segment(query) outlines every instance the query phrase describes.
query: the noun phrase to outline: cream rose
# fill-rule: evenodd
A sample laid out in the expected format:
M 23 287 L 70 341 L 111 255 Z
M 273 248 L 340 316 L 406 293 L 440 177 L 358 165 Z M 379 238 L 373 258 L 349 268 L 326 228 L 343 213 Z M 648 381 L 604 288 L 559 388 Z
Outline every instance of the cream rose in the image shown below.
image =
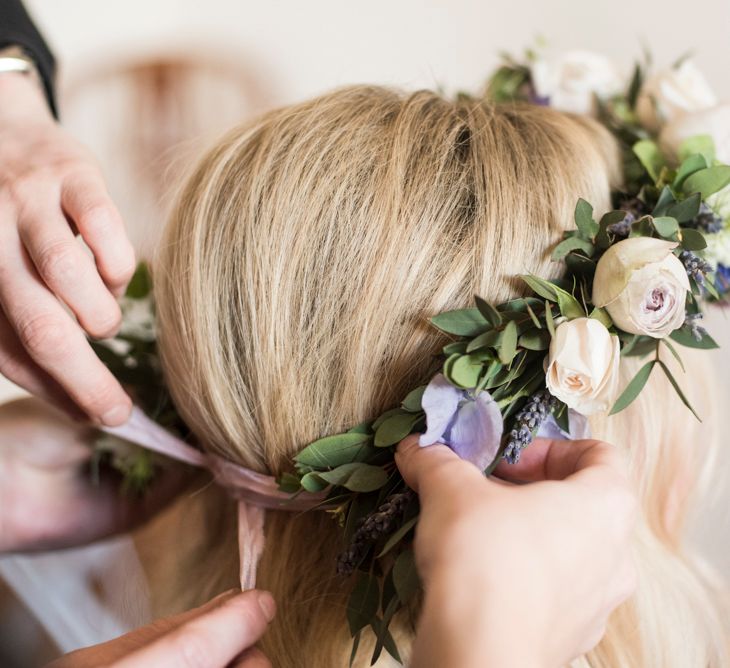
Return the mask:
M 730 103 L 723 103 L 710 108 L 685 114 L 674 119 L 663 128 L 659 138 L 663 149 L 677 157 L 682 141 L 698 135 L 707 135 L 711 137 L 715 146 L 716 157 L 721 163 L 730 164 Z
M 642 87 L 637 102 L 637 112 L 640 122 L 652 132 L 658 132 L 662 125 L 686 113 L 709 108 L 717 104 L 717 99 L 704 76 L 692 61 L 686 60 L 677 67 L 666 69 L 649 78 Z
M 684 265 L 672 252 L 677 243 L 646 237 L 637 237 L 624 240 L 610 247 L 599 260 L 595 273 L 592 299 L 595 306 L 606 309 L 616 326 L 627 332 L 661 339 L 684 324 L 686 296 L 691 287 Z
M 594 95 L 600 98 L 606 98 L 621 91 L 622 80 L 612 62 L 602 55 L 587 51 L 571 51 L 549 60 L 539 60 L 533 64 L 531 72 L 537 95 L 548 100 L 550 106 L 560 110 L 581 114 L 591 114 L 595 112 L 595 104 Z
M 579 318 L 559 324 L 551 341 L 546 366 L 546 385 L 551 394 L 566 403 L 568 407 L 586 415 L 607 411 L 612 406 L 616 393 L 618 382 L 620 348 L 618 336 L 612 335 L 605 326 L 597 320 L 589 318 Z

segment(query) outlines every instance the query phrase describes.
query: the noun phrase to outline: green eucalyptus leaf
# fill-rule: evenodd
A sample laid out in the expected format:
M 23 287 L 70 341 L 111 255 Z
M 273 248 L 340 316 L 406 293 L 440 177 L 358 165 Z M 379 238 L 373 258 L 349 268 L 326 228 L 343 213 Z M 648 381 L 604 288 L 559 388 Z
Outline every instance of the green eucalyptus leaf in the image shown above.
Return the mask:
M 618 398 L 610 412 L 609 415 L 615 414 L 623 410 L 631 404 L 636 398 L 644 387 L 650 376 L 656 362 L 655 359 L 643 365 Z
M 664 186 L 660 194 L 656 204 L 650 215 L 657 218 L 665 215 L 669 208 L 677 202 L 677 199 L 669 186 Z
M 401 404 L 401 407 L 405 410 L 413 413 L 422 411 L 421 401 L 423 394 L 427 386 L 423 385 L 418 387 L 410 392 L 406 397 Z
M 654 217 L 653 222 L 654 226 L 659 235 L 665 239 L 669 239 L 675 235 L 679 230 L 679 225 L 677 219 L 667 216 L 660 217 Z
M 327 483 L 340 486 L 354 492 L 360 492 L 364 493 L 374 491 L 383 487 L 388 482 L 388 474 L 383 468 L 365 463 L 350 463 L 339 466 L 331 471 L 319 473 L 319 477 L 326 481 Z
M 437 328 L 444 332 L 459 336 L 473 337 L 488 329 L 490 325 L 477 308 L 471 308 L 444 312 L 433 316 L 430 320 Z
M 726 165 L 717 165 L 700 170 L 687 177 L 683 184 L 683 191 L 688 194 L 699 192 L 703 201 L 711 195 L 721 190 L 730 183 L 730 166 Z
M 418 522 L 419 516 L 415 516 L 406 522 L 395 532 L 389 537 L 381 551 L 377 556 L 380 558 L 384 556 L 394 548 L 409 532 Z
M 501 332 L 495 330 L 491 330 L 476 337 L 470 341 L 466 347 L 466 352 L 470 353 L 476 350 L 489 347 L 494 347 L 501 338 Z
M 458 386 L 465 389 L 470 389 L 476 386 L 483 367 L 481 362 L 476 361 L 472 355 L 465 355 L 459 357 L 453 364 L 450 369 L 450 379 Z M 508 322 L 508 326 L 515 324 Z
M 370 625 L 377 614 L 380 597 L 380 592 L 377 578 L 373 575 L 365 573 L 360 573 L 358 579 L 348 600 L 347 607 L 347 617 L 351 633 L 354 636 L 362 629 Z
M 448 344 L 443 347 L 442 351 L 445 356 L 449 356 L 455 354 L 463 354 L 467 352 L 467 345 L 468 345 L 466 341 L 457 341 Z
M 320 468 L 326 468 L 335 467 L 345 463 L 356 461 L 362 461 L 369 455 L 372 436 L 368 434 L 358 433 L 345 433 L 326 437 L 312 443 L 297 454 L 294 458 L 298 464 Z
M 353 639 L 351 653 L 349 663 L 349 668 L 353 668 L 354 664 L 357 654 L 361 637 L 362 629 L 353 635 Z
M 559 243 L 552 252 L 551 259 L 554 261 L 561 261 L 565 256 L 574 251 L 581 250 L 588 256 L 592 256 L 595 248 L 593 243 L 577 236 L 575 237 L 570 237 Z
M 497 309 L 480 297 L 475 295 L 475 300 L 478 310 L 487 322 L 494 328 L 499 327 L 502 323 L 502 318 Z
M 691 228 L 682 228 L 681 232 L 680 243 L 681 247 L 686 250 L 696 251 L 705 249 L 707 246 L 707 242 L 703 233 L 698 230 Z
M 537 351 L 546 350 L 549 346 L 551 338 L 549 332 L 546 330 L 540 330 L 536 331 L 532 331 L 524 334 L 519 338 L 518 345 L 528 350 Z
M 677 220 L 678 223 L 685 223 L 694 219 L 699 213 L 701 202 L 701 198 L 699 193 L 695 193 L 689 197 L 669 207 L 667 211 L 666 215 Z
M 659 360 L 658 363 L 664 372 L 680 399 L 689 410 L 690 410 L 697 420 L 701 422 L 700 418 L 685 395 L 668 367 L 663 361 Z
M 567 433 L 570 433 L 570 428 L 569 411 L 567 406 L 563 401 L 558 401 L 553 411 L 553 415 L 560 429 Z
M 598 232 L 598 225 L 593 218 L 593 206 L 585 200 L 580 198 L 576 205 L 574 216 L 575 223 L 581 235 L 588 240 L 592 240 Z
M 711 336 L 706 333 L 698 340 L 693 336 L 691 328 L 684 326 L 670 333 L 670 338 L 677 343 L 683 346 L 693 348 L 707 350 L 720 348 L 719 346 Z
M 552 313 L 552 309 L 551 305 L 549 301 L 545 301 L 545 316 L 547 328 L 552 338 L 555 336 L 555 326 L 554 319 Z
M 414 554 L 412 549 L 406 549 L 398 555 L 394 565 L 392 575 L 395 588 L 399 598 L 402 603 L 407 604 L 419 590 L 420 584 L 415 564 Z
M 516 323 L 510 320 L 507 324 L 502 334 L 501 344 L 498 353 L 500 361 L 505 365 L 510 364 L 517 351 L 517 345 L 518 331 Z
M 377 431 L 381 424 L 391 417 L 404 414 L 406 412 L 401 407 L 397 407 L 386 411 L 373 421 L 372 426 L 372 431 Z
M 323 490 L 330 484 L 323 480 L 318 472 L 310 472 L 301 477 L 300 484 L 303 489 L 309 492 L 315 493 Z
M 614 323 L 606 310 L 602 308 L 594 307 L 589 316 L 589 318 L 597 320 L 603 324 L 606 328 L 610 328 Z
M 364 421 L 353 427 L 346 432 L 348 433 L 365 434 L 372 435 L 371 421 Z
M 709 165 L 704 156 L 700 154 L 692 154 L 683 161 L 678 170 L 672 185 L 675 190 L 680 190 L 688 176 L 708 167 Z
M 535 313 L 532 307 L 527 303 L 527 311 L 533 323 L 538 329 L 542 329 L 543 325 Z
M 394 445 L 410 434 L 416 423 L 423 417 L 422 413 L 402 413 L 392 416 L 385 420 L 378 428 L 375 434 L 374 446 L 378 447 L 386 447 Z
M 558 301 L 557 295 L 555 291 L 555 286 L 548 281 L 534 275 L 529 274 L 519 276 L 530 288 L 534 292 L 543 298 L 554 302 Z
M 561 314 L 567 318 L 570 319 L 585 317 L 585 312 L 580 304 L 575 297 L 566 291 L 556 288 L 556 292 L 558 300 L 558 304 Z
M 633 145 L 632 149 L 634 153 L 638 158 L 654 182 L 658 180 L 661 171 L 665 164 L 664 158 L 660 149 L 656 142 L 648 139 L 644 139 L 639 141 Z
M 661 343 L 665 345 L 670 351 L 680 366 L 683 372 L 686 372 L 686 370 L 682 360 L 678 352 L 674 346 L 670 342 L 666 337 L 665 339 L 661 339 Z
M 620 355 L 624 357 L 641 357 L 656 351 L 656 346 L 657 340 L 651 337 L 639 335 L 633 335 L 626 344 L 621 349 Z

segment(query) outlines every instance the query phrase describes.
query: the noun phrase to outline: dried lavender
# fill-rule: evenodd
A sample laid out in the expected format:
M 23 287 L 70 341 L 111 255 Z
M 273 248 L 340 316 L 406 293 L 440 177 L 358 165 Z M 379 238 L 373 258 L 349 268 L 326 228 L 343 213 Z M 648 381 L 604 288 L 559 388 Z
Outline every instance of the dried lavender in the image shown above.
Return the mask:
M 519 461 L 521 451 L 532 442 L 534 435 L 548 416 L 555 405 L 557 400 L 549 393 L 547 389 L 543 389 L 532 395 L 516 415 L 503 456 L 508 463 L 515 464 Z
M 409 489 L 404 492 L 392 495 L 380 506 L 362 519 L 360 525 L 353 535 L 350 545 L 338 558 L 337 567 L 337 574 L 348 576 L 356 569 L 366 556 L 371 546 L 382 538 L 391 533 L 401 519 L 409 502 L 414 498 L 414 492 Z
M 707 205 L 703 202 L 701 203 L 698 215 L 692 220 L 690 224 L 697 229 L 705 233 L 718 233 L 723 227 L 723 219 L 719 216 Z
M 631 225 L 643 216 L 646 210 L 646 206 L 644 202 L 637 198 L 632 198 L 621 201 L 618 208 L 625 211 L 625 216 L 622 220 L 607 227 L 608 232 L 617 237 L 622 237 L 627 238 L 631 231 Z
M 684 250 L 680 253 L 679 258 L 683 263 L 688 275 L 695 280 L 698 285 L 704 285 L 707 274 L 712 273 L 712 268 L 709 263 L 691 251 Z
M 703 318 L 703 313 L 695 313 L 693 314 L 687 314 L 683 325 L 689 328 L 693 337 L 696 341 L 700 341 L 707 335 L 707 331 L 697 322 Z

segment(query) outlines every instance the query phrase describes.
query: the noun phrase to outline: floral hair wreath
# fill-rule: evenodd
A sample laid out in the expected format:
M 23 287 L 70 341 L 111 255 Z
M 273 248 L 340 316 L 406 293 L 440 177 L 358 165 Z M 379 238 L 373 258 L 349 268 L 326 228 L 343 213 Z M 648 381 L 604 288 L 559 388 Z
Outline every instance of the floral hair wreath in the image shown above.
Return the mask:
M 696 414 L 659 352 L 663 346 L 682 364 L 677 346 L 710 349 L 718 346 L 700 324 L 703 302 L 722 302 L 730 292 L 730 167 L 717 159 L 730 151 L 712 138 L 730 124 L 730 105 L 720 106 L 700 73 L 688 59 L 646 78 L 647 65 L 636 65 L 630 82 L 625 88 L 609 61 L 596 54 L 573 52 L 551 61 L 530 52 L 522 63 L 508 57 L 487 83 L 487 96 L 498 103 L 530 102 L 595 116 L 618 140 L 623 152 L 625 191 L 612 193 L 614 209 L 596 220 L 592 205 L 581 198 L 575 208 L 575 226 L 553 250 L 552 259 L 565 265 L 564 277 L 552 282 L 531 274 L 522 276 L 529 295 L 494 305 L 477 296 L 473 307 L 437 314 L 430 322 L 452 339 L 443 349 L 443 368 L 428 384 L 414 389 L 396 407 L 341 434 L 329 435 L 306 446 L 294 457 L 293 470 L 279 478 L 280 489 L 289 493 L 316 492 L 326 496 L 328 510 L 343 529 L 343 551 L 335 568 L 342 576 L 357 575 L 347 609 L 355 656 L 362 631 L 370 626 L 377 638 L 373 664 L 384 650 L 401 660 L 388 626 L 394 615 L 413 600 L 419 590 L 411 544 L 419 510 L 418 501 L 399 474 L 394 462 L 395 445 L 410 433 L 419 432 L 422 447 L 441 441 L 488 474 L 501 459 L 514 464 L 536 435 L 586 436 L 586 415 L 623 411 L 639 394 L 657 367 L 691 412 Z M 138 403 L 161 424 L 185 437 L 187 430 L 167 395 L 156 354 L 149 279 L 141 266 L 128 291 L 126 306 L 146 304 L 147 317 L 134 328 L 126 327 L 116 341 L 95 343 L 95 349 L 115 374 L 132 389 Z M 155 469 L 153 455 L 142 450 L 120 451 L 106 444 L 100 448 L 137 488 L 144 486 Z M 619 388 L 619 366 L 621 357 L 649 357 L 630 382 Z

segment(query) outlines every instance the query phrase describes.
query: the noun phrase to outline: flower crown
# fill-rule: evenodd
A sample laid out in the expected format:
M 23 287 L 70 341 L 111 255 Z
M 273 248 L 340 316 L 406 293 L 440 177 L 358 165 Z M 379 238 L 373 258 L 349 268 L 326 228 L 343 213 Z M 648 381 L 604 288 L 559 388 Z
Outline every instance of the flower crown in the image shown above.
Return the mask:
M 730 112 L 717 104 L 708 86 L 689 60 L 648 78 L 645 65 L 638 65 L 625 88 L 610 63 L 599 55 L 577 52 L 549 61 L 529 51 L 523 62 L 507 57 L 488 82 L 487 96 L 498 103 L 529 102 L 595 116 L 617 139 L 623 151 L 624 191 L 612 193 L 615 209 L 597 219 L 590 203 L 580 199 L 575 208 L 575 226 L 553 250 L 552 259 L 565 265 L 564 277 L 550 281 L 534 275 L 522 275 L 528 296 L 493 305 L 476 295 L 473 307 L 436 314 L 430 322 L 451 339 L 443 348 L 442 370 L 427 384 L 413 389 L 396 407 L 341 434 L 329 435 L 305 446 L 294 458 L 293 469 L 279 478 L 279 489 L 290 494 L 319 493 L 343 532 L 343 551 L 335 568 L 342 576 L 357 575 L 347 609 L 354 658 L 362 631 L 370 626 L 377 638 L 373 664 L 384 650 L 401 660 L 388 626 L 394 615 L 413 600 L 419 589 L 411 545 L 419 510 L 417 497 L 405 484 L 394 463 L 395 445 L 410 433 L 419 432 L 421 446 L 442 442 L 489 474 L 501 459 L 514 464 L 536 435 L 580 437 L 588 435 L 585 415 L 618 413 L 632 403 L 657 368 L 696 417 L 696 413 L 660 353 L 663 346 L 681 363 L 678 346 L 707 349 L 718 346 L 700 324 L 703 302 L 722 302 L 730 292 L 730 167 L 721 161 L 730 149 L 703 132 L 717 132 L 717 115 L 730 126 Z M 121 381 L 130 387 L 138 404 L 161 425 L 183 437 L 189 432 L 170 402 L 157 359 L 149 278 L 141 265 L 130 286 L 124 307 L 144 310 L 143 326 L 125 327 L 115 341 L 94 343 L 97 352 Z M 153 455 L 143 450 L 120 451 L 105 443 L 99 450 L 125 472 L 131 485 L 144 488 L 154 470 Z M 621 357 L 649 358 L 627 385 L 618 387 Z

